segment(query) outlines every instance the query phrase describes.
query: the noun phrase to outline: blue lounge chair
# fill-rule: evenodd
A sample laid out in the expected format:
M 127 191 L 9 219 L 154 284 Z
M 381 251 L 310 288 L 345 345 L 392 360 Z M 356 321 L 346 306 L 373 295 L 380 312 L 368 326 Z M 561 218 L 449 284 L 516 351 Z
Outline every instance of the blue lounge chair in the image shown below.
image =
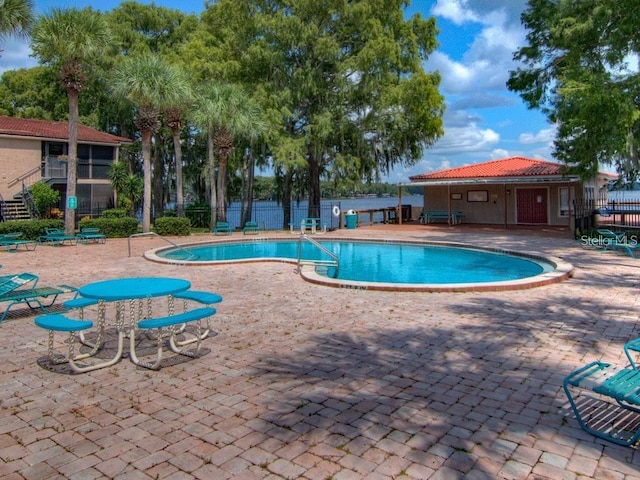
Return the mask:
M 41 243 L 50 244 L 54 246 L 58 246 L 66 244 L 71 245 L 76 245 L 77 240 L 75 235 L 67 235 L 63 230 L 56 228 L 45 228 L 45 235 L 39 237 L 39 242 Z
M 232 230 L 228 222 L 217 221 L 215 226 L 213 230 L 214 235 L 224 234 L 226 235 L 230 235 L 232 234 Z
M 8 251 L 15 251 L 21 246 L 25 248 L 25 250 L 36 250 L 37 242 L 30 240 L 22 239 L 22 232 L 10 232 L 12 233 L 0 234 L 0 246 L 4 246 Z
M 602 247 L 605 251 L 610 249 L 615 250 L 625 250 L 631 257 L 635 257 L 633 251 L 639 246 L 637 240 L 629 237 L 626 232 L 615 232 L 609 229 L 601 229 L 596 229 L 597 236 L 592 243 L 596 246 Z
M 249 234 L 258 234 L 259 232 L 259 227 L 257 222 L 250 221 L 245 223 L 245 225 L 243 229 L 243 233 L 244 235 Z
M 62 285 L 55 287 L 41 287 L 37 286 L 38 280 L 38 276 L 30 273 L 20 273 L 22 274 L 11 275 L 0 277 L 0 303 L 9 302 L 8 306 L 0 317 L 0 323 L 4 320 L 12 307 L 17 304 L 25 304 L 31 309 L 39 308 L 46 313 L 46 308 L 52 306 L 60 294 L 72 292 L 76 292 L 76 288 L 66 285 Z M 46 304 L 42 303 L 45 299 L 49 302 Z
M 621 445 L 630 446 L 635 444 L 640 438 L 640 426 L 638 414 L 640 414 L 640 371 L 632 367 L 620 367 L 599 361 L 594 361 L 574 371 L 564 379 L 563 387 L 575 416 L 582 429 L 595 436 Z M 574 398 L 572 390 L 577 390 L 581 393 L 579 397 Z M 593 393 L 599 397 L 593 399 Z M 619 408 L 612 404 L 614 400 Z
M 99 243 L 103 244 L 106 243 L 106 235 L 100 233 L 100 228 L 86 227 L 81 229 L 79 233 L 76 236 L 76 240 L 78 243 L 87 244 L 91 242 Z

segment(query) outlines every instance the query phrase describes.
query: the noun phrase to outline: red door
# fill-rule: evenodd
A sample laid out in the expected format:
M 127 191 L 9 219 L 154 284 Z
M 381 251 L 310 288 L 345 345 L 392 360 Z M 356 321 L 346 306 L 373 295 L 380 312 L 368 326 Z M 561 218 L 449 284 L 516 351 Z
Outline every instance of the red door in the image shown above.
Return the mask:
M 548 191 L 544 188 L 520 188 L 516 190 L 517 192 L 517 223 L 522 224 L 548 224 Z

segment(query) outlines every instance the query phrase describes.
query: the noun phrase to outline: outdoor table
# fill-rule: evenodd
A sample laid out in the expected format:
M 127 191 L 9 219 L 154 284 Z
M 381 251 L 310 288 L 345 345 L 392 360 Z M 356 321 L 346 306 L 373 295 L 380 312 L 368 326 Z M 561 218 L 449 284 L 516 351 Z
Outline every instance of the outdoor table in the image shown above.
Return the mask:
M 173 295 L 188 290 L 191 286 L 190 282 L 184 279 L 161 277 L 132 277 L 114 279 L 96 282 L 82 286 L 78 291 L 79 295 L 85 298 L 98 300 L 98 330 L 100 339 L 104 330 L 106 302 L 116 302 L 116 326 L 118 333 L 118 356 L 122 355 L 125 331 L 129 332 L 135 328 L 139 319 L 152 317 L 151 304 L 151 298 L 168 297 L 168 304 L 169 316 L 174 314 L 174 300 Z M 125 302 L 129 301 L 129 323 L 125 322 L 126 311 Z M 144 300 L 147 300 L 147 312 L 143 312 Z

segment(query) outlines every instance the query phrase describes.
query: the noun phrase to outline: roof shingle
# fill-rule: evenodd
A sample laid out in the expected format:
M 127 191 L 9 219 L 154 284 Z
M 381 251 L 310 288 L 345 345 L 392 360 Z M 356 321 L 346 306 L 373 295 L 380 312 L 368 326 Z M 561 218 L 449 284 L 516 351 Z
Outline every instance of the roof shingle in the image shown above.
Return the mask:
M 68 123 L 52 121 L 20 118 L 4 116 L 0 116 L 0 135 L 18 136 L 29 137 L 68 140 Z M 132 143 L 132 140 L 122 137 L 105 133 L 84 125 L 78 125 L 78 141 L 88 143 L 116 144 L 127 143 Z
M 521 157 L 510 158 L 492 161 L 461 167 L 454 168 L 425 174 L 421 174 L 410 177 L 410 181 L 460 179 L 487 178 L 515 177 L 532 176 L 530 177 L 563 175 L 563 165 L 551 162 Z

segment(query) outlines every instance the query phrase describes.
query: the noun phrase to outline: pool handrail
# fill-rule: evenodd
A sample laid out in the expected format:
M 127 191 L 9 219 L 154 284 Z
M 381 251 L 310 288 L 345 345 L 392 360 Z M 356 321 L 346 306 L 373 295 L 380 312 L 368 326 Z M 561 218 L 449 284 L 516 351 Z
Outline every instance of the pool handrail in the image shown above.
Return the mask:
M 335 267 L 335 273 L 334 278 L 337 278 L 339 271 L 339 259 L 335 254 L 319 243 L 319 242 L 305 234 L 301 234 L 298 239 L 297 260 L 297 266 L 295 270 L 296 273 L 300 273 L 302 265 L 325 266 L 331 266 Z M 332 258 L 332 260 L 302 260 L 301 255 L 302 247 L 302 242 L 304 239 L 319 249 L 328 256 Z
M 198 256 L 196 255 L 172 241 L 154 232 L 147 232 L 143 233 L 139 233 L 133 234 L 128 237 L 128 256 L 131 257 L 131 244 L 130 242 L 131 238 L 136 237 L 153 235 L 159 238 L 175 247 L 176 249 L 185 251 L 189 254 L 189 258 L 197 258 Z

